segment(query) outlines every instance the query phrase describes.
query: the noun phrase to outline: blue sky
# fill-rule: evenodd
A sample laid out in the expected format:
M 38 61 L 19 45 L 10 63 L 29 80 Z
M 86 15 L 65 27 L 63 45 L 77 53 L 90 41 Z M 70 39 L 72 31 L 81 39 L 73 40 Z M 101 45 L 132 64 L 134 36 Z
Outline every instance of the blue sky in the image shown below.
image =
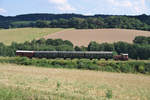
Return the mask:
M 100 14 L 104 14 L 123 15 L 135 15 L 146 14 L 150 15 L 150 0 L 0 0 L 0 15 L 11 16 L 22 14 L 35 13 L 53 13 L 57 14 L 64 13 L 74 13 L 88 15 Z

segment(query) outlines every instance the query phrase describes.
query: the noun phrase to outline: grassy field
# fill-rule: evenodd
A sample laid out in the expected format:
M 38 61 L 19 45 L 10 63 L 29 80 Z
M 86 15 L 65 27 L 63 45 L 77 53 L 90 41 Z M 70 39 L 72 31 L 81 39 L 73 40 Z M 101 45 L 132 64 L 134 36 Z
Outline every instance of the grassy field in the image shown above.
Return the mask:
M 59 32 L 55 34 L 51 34 L 47 36 L 45 36 L 46 40 L 48 38 L 60 38 L 62 39 L 71 41 L 74 45 L 83 46 L 87 46 L 91 41 L 95 41 L 99 43 L 103 43 L 105 42 L 112 43 L 120 41 L 129 42 L 127 43 L 132 43 L 132 42 L 136 36 L 150 36 L 150 32 L 148 31 L 133 30 L 127 29 L 77 29 L 75 30 L 68 30 L 61 32 Z
M 16 29 L 4 29 L 0 30 L 0 42 L 2 42 L 8 45 L 12 43 L 11 42 L 15 41 L 16 42 L 20 42 L 18 43 L 31 40 L 39 38 L 41 38 L 46 35 L 57 32 L 64 30 L 65 29 L 59 28 L 18 28 Z
M 8 64 L 0 64 L 0 100 L 9 100 L 13 98 L 15 100 L 33 100 L 37 99 L 36 100 L 40 99 L 44 100 L 108 100 L 108 98 L 112 98 L 109 100 L 150 100 L 150 76 L 146 75 L 136 74 L 128 74 L 114 73 L 102 72 L 83 70 L 76 70 L 62 69 L 40 68 L 29 66 L 27 67 L 23 66 Z

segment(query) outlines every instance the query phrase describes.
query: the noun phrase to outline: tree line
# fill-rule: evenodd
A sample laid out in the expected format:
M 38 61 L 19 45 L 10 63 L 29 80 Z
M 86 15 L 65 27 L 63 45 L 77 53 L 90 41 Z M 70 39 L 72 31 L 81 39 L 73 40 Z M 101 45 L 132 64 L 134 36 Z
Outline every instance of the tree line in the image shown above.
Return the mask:
M 0 56 L 8 56 L 12 57 L 17 55 L 15 54 L 16 50 L 27 50 L 44 51 L 112 51 L 117 54 L 124 53 L 128 53 L 130 58 L 135 59 L 150 59 L 150 40 L 149 42 L 150 37 L 137 36 L 133 41 L 134 43 L 132 44 L 124 42 L 117 42 L 110 44 L 112 43 L 103 43 L 99 44 L 99 43 L 93 41 L 89 43 L 90 44 L 86 47 L 84 46 L 78 47 L 80 46 L 73 46 L 73 45 L 70 41 L 66 40 L 58 39 L 48 39 L 46 40 L 42 38 L 42 39 L 37 40 L 33 40 L 30 42 L 27 41 L 23 43 L 18 43 L 14 42 L 10 45 L 8 46 L 2 43 L 0 43 Z M 145 40 L 142 39 L 145 38 Z
M 86 16 L 74 14 L 60 14 L 56 15 L 52 14 L 29 14 L 27 15 L 21 15 L 13 17 L 8 17 L 0 16 L 0 28 L 11 28 L 30 27 L 36 27 L 43 28 L 47 27 L 54 28 L 68 28 L 87 29 L 91 29 L 108 28 L 115 28 L 132 29 L 145 30 L 149 31 L 150 29 L 150 16 L 145 15 L 135 16 L 123 16 L 105 15 Z

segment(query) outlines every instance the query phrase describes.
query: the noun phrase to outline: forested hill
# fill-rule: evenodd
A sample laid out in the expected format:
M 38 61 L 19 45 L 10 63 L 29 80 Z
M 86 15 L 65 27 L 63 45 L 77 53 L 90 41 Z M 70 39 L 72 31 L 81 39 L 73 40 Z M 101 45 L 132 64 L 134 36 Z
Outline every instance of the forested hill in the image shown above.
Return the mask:
M 74 17 L 79 18 L 84 18 L 93 17 L 94 18 L 99 17 L 103 17 L 103 18 L 111 15 L 98 15 L 90 16 L 86 16 L 79 14 L 24 14 L 24 15 L 10 16 L 5 16 L 7 17 L 3 16 L 0 15 L 0 20 L 6 20 L 21 21 L 29 21 L 44 20 L 57 20 L 61 18 L 64 19 L 69 19 Z
M 120 15 L 122 16 L 116 15 L 102 15 L 86 16 L 78 14 L 24 14 L 26 15 L 8 16 L 0 16 L 0 28 L 10 28 L 29 27 L 53 27 L 72 28 L 88 29 L 103 28 L 117 28 L 130 29 L 149 30 L 150 30 L 150 16 L 143 14 L 144 15 L 134 16 L 126 16 Z

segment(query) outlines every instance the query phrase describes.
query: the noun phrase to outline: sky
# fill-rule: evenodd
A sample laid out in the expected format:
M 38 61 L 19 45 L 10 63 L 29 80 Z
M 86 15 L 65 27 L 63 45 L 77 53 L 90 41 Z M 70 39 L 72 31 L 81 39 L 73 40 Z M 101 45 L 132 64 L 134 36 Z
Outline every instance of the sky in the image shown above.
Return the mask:
M 52 13 L 56 14 L 69 13 L 73 13 L 87 15 L 103 14 L 108 15 L 136 15 L 145 14 L 150 15 L 150 0 L 0 0 L 0 15 L 11 16 L 20 15 L 20 14 L 39 13 Z

